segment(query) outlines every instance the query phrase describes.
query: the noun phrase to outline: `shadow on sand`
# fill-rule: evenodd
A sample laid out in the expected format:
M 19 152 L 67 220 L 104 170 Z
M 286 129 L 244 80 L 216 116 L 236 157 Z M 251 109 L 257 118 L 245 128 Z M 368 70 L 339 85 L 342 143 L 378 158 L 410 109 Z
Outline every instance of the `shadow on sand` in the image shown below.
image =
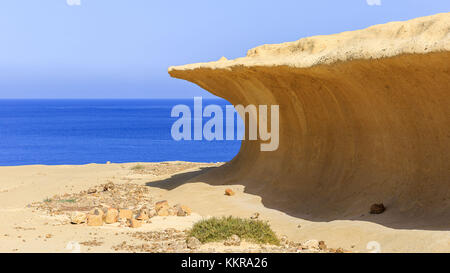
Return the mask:
M 421 217 L 412 218 L 409 216 L 406 217 L 394 209 L 388 208 L 385 213 L 377 215 L 373 215 L 367 212 L 362 214 L 322 216 L 313 215 L 307 210 L 307 206 L 303 206 L 296 204 L 295 207 L 285 205 L 290 202 L 282 199 L 274 199 L 273 196 L 283 194 L 265 190 L 260 187 L 256 187 L 251 185 L 245 185 L 245 193 L 260 196 L 264 207 L 277 210 L 287 214 L 291 216 L 314 222 L 328 222 L 338 220 L 349 220 L 370 222 L 382 225 L 389 228 L 402 229 L 434 230 L 438 231 L 450 230 L 450 225 L 448 217 L 444 217 L 440 219 Z M 201 182 L 213 186 L 243 184 L 231 181 L 227 181 L 223 174 L 225 173 L 223 169 L 227 167 L 227 164 L 217 167 L 203 167 L 198 170 L 187 171 L 182 173 L 176 174 L 168 178 L 162 180 L 146 183 L 147 186 L 154 187 L 166 190 L 171 190 L 186 184 Z

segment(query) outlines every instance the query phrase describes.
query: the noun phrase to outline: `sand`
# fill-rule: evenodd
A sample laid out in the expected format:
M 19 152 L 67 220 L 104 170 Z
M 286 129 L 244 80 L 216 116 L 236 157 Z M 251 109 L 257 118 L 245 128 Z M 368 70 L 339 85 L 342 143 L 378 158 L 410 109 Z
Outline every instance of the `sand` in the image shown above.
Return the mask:
M 433 230 L 394 229 L 364 220 L 338 220 L 327 222 L 310 221 L 291 216 L 283 212 L 265 207 L 260 196 L 245 193 L 245 186 L 241 184 L 218 185 L 202 182 L 201 175 L 219 167 L 222 164 L 203 164 L 179 171 L 179 163 L 142 163 L 147 166 L 158 166 L 161 170 L 173 168 L 174 172 L 170 174 L 146 173 L 139 174 L 130 170 L 136 163 L 118 164 L 93 164 L 77 166 L 34 166 L 0 167 L 0 252 L 71 252 L 76 249 L 69 244 L 77 241 L 80 245 L 80 252 L 116 252 L 115 247 L 126 241 L 128 245 L 139 245 L 144 242 L 128 233 L 155 231 L 173 228 L 181 230 L 191 227 L 194 222 L 209 216 L 233 215 L 248 218 L 256 212 L 260 213 L 260 219 L 267 220 L 279 236 L 286 235 L 291 240 L 302 242 L 312 239 L 324 240 L 328 247 L 341 248 L 356 252 L 368 252 L 367 245 L 370 241 L 376 241 L 380 244 L 382 252 L 450 252 L 450 231 Z M 192 216 L 182 217 L 152 217 L 152 223 L 137 229 L 119 228 L 116 224 L 99 227 L 92 227 L 68 224 L 66 218 L 57 215 L 51 216 L 26 205 L 41 201 L 56 194 L 76 193 L 109 181 L 116 183 L 134 183 L 148 186 L 151 193 L 156 199 L 167 200 L 173 204 L 182 203 L 191 207 L 193 211 Z M 244 243 L 241 247 L 225 247 L 219 243 L 203 245 L 199 251 L 240 251 L 258 246 Z M 224 196 L 224 189 L 230 187 L 237 193 L 233 196 Z M 119 252 L 130 252 L 119 248 Z M 45 238 L 49 233 L 51 238 Z
M 261 141 L 244 141 L 239 154 L 231 162 L 197 179 L 213 184 L 240 184 L 245 186 L 245 192 L 261 197 L 264 206 L 281 211 L 295 217 L 312 221 L 317 225 L 329 226 L 325 222 L 354 220 L 356 229 L 364 227 L 363 231 L 378 234 L 375 223 L 394 229 L 413 230 L 448 231 L 450 226 L 450 13 L 444 13 L 403 22 L 394 22 L 339 34 L 306 38 L 293 42 L 274 45 L 265 45 L 249 50 L 246 57 L 236 59 L 171 67 L 168 73 L 173 77 L 190 81 L 233 104 L 280 105 L 280 142 L 278 150 L 271 152 L 260 151 Z M 387 208 L 385 213 L 375 216 L 367 213 L 373 203 L 383 203 Z M 429 241 L 422 246 L 428 249 Z M 349 228 L 349 234 L 355 231 Z
M 247 57 L 170 68 L 169 73 L 174 77 L 191 81 L 234 104 L 280 104 L 280 148 L 273 152 L 260 152 L 260 142 L 244 141 L 239 155 L 226 164 L 148 163 L 156 171 L 140 173 L 129 170 L 136 163 L 74 166 L 34 166 L 0 167 L 0 252 L 70 252 L 74 242 L 83 243 L 80 252 L 111 252 L 124 242 L 138 244 L 143 243 L 128 233 L 133 232 L 159 230 L 174 227 L 178 229 L 190 228 L 195 221 L 210 216 L 230 215 L 248 217 L 258 211 L 261 219 L 268 221 L 278 235 L 285 235 L 291 240 L 302 242 L 313 239 L 326 241 L 327 246 L 357 252 L 367 252 L 373 250 L 370 246 L 379 246 L 381 252 L 450 252 L 450 107 L 450 52 L 450 13 L 445 13 L 404 22 L 395 22 L 362 30 L 327 36 L 313 37 L 278 45 L 266 45 L 250 50 Z M 155 198 L 189 206 L 194 211 L 190 217 L 154 218 L 152 223 L 137 229 L 121 228 L 114 226 L 92 227 L 68 224 L 62 215 L 48 215 L 27 205 L 57 195 L 78 192 L 108 182 L 146 184 Z M 370 205 L 383 202 L 388 208 L 383 214 L 369 214 Z M 231 197 L 223 195 L 226 188 L 232 188 L 237 194 Z M 203 246 L 206 251 L 215 245 Z

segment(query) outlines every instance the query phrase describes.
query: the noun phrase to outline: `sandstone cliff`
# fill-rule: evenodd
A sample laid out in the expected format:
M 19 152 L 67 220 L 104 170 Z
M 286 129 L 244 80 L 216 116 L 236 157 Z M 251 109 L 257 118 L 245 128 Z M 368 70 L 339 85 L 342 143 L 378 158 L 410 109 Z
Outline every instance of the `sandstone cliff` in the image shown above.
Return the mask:
M 190 81 L 233 104 L 280 104 L 280 148 L 273 152 L 261 152 L 258 141 L 244 141 L 239 154 L 228 164 L 207 174 L 205 180 L 218 180 L 224 183 L 244 183 L 247 191 L 261 195 L 266 205 L 285 209 L 288 213 L 321 220 L 366 217 L 371 203 L 382 202 L 389 208 L 379 219 L 389 218 L 386 223 L 393 224 L 400 219 L 415 221 L 422 219 L 425 227 L 428 219 L 443 227 L 450 226 L 450 12 L 401 22 L 394 22 L 365 29 L 326 36 L 317 36 L 283 44 L 265 45 L 249 50 L 246 57 L 230 60 L 223 59 L 216 62 L 194 64 L 169 68 L 170 76 Z

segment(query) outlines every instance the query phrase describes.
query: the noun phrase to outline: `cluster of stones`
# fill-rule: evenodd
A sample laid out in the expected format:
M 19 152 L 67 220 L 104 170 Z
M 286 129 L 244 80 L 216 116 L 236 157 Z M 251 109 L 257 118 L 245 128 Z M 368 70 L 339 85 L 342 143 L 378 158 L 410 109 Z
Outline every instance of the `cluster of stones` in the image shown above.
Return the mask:
M 217 249 L 213 247 L 202 247 L 202 243 L 195 237 L 187 237 L 187 230 L 181 231 L 171 228 L 163 231 L 139 232 L 127 233 L 132 237 L 144 242 L 132 244 L 126 241 L 112 247 L 114 251 L 137 252 L 166 253 L 170 252 L 179 253 L 195 253 L 199 252 L 210 253 L 222 252 L 231 253 L 342 253 L 347 252 L 341 248 L 335 249 L 327 247 L 324 241 L 310 240 L 303 243 L 297 243 L 287 240 L 286 236 L 280 237 L 281 245 L 257 245 L 243 249 L 237 247 L 241 245 L 241 238 L 235 234 L 223 242 L 223 245 L 230 247 L 225 249 Z
M 135 214 L 133 210 L 127 209 L 106 208 L 102 209 L 96 208 L 87 213 L 77 211 L 71 213 L 71 224 L 81 224 L 86 222 L 88 226 L 101 226 L 104 224 L 113 224 L 119 222 L 119 227 L 126 227 L 137 228 L 141 227 L 143 223 L 150 223 L 150 218 L 157 216 L 187 216 L 191 214 L 191 210 L 186 206 L 180 204 L 170 207 L 168 202 L 165 200 L 156 203 L 154 208 L 141 207 Z
M 141 227 L 143 223 L 148 223 L 153 216 L 186 216 L 191 214 L 191 208 L 180 204 L 171 207 L 166 200 L 153 203 L 152 197 L 150 196 L 148 187 L 131 183 L 119 184 L 108 182 L 97 187 L 91 188 L 76 194 L 66 194 L 59 196 L 55 196 L 51 199 L 41 202 L 31 204 L 36 208 L 44 210 L 53 215 L 65 214 L 70 216 L 70 222 L 73 224 L 82 224 L 86 223 L 89 226 L 101 226 L 104 224 L 113 224 L 118 222 L 120 227 L 129 227 L 136 228 Z
M 186 231 L 180 231 L 172 228 L 168 228 L 168 229 L 161 231 L 137 232 L 127 233 L 132 237 L 140 240 L 144 243 L 132 244 L 130 242 L 124 241 L 121 243 L 112 247 L 113 251 L 138 252 L 163 253 L 172 252 L 176 253 L 185 252 L 189 252 L 186 241 Z

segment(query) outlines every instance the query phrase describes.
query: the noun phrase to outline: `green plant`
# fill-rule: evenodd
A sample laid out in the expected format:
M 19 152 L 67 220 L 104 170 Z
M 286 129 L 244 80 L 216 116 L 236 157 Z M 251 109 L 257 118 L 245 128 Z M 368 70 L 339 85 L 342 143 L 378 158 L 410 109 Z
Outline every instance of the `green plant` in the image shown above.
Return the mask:
M 75 203 L 76 201 L 76 199 L 61 199 L 63 200 L 58 200 L 58 202 L 65 203 Z
M 131 170 L 136 171 L 144 170 L 145 168 L 145 166 L 140 164 L 138 164 L 136 165 L 132 167 L 131 166 Z
M 230 216 L 220 218 L 214 217 L 200 221 L 194 224 L 188 235 L 196 238 L 203 243 L 219 241 L 225 240 L 234 234 L 239 236 L 240 238 L 254 243 L 279 245 L 280 242 L 275 233 L 270 227 L 269 223 L 259 220 L 243 219 Z

